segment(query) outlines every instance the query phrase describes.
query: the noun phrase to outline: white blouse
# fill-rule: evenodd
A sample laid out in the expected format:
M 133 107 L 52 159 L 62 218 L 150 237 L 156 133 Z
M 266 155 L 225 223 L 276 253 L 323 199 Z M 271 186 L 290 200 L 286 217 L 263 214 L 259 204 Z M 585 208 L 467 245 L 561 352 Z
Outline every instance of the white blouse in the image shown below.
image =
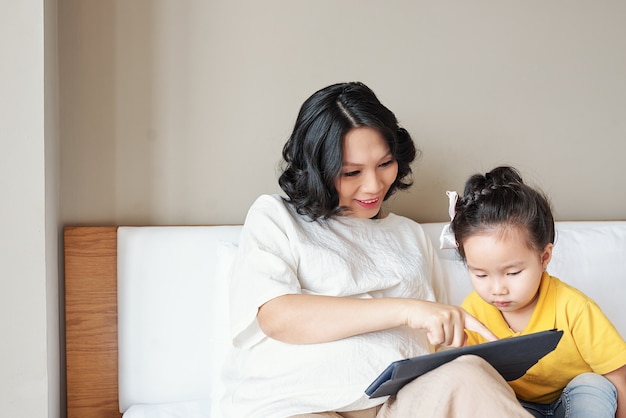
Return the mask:
M 274 340 L 264 335 L 256 320 L 258 308 L 268 301 L 281 295 L 302 293 L 320 295 L 363 298 L 398 297 L 446 302 L 438 259 L 430 241 L 419 224 L 407 218 L 391 214 L 384 218 L 372 220 L 343 216 L 312 222 L 300 215 L 279 195 L 262 195 L 250 208 L 243 227 L 232 279 L 230 300 L 231 330 L 234 346 L 224 376 L 227 387 L 223 406 L 225 417 L 283 417 L 311 412 L 364 409 L 382 403 L 386 398 L 367 399 L 364 390 L 392 361 L 424 354 L 432 351 L 424 332 L 402 327 L 369 333 L 327 343 L 295 345 Z

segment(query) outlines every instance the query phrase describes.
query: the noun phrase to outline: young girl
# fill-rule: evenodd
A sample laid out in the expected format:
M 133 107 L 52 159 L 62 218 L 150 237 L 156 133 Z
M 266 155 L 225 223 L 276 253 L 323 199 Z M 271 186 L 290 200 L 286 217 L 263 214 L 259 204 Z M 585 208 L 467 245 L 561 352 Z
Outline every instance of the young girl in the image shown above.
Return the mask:
M 525 184 L 516 170 L 510 167 L 499 167 L 484 175 L 474 175 L 466 183 L 464 193 L 456 202 L 454 216 L 450 226 L 456 240 L 459 253 L 467 265 L 474 290 L 463 302 L 462 307 L 486 325 L 498 338 L 502 338 L 556 328 L 565 332 L 555 352 L 550 353 L 529 370 L 525 376 L 510 383 L 524 406 L 536 417 L 626 417 L 626 343 L 596 304 L 582 293 L 547 273 L 546 269 L 551 258 L 555 235 L 554 223 L 549 202 L 544 195 Z M 486 342 L 482 336 L 469 331 L 468 344 Z
M 398 190 L 408 188 L 416 149 L 408 132 L 399 126 L 394 114 L 379 102 L 372 90 L 360 83 L 341 83 L 321 89 L 303 103 L 292 134 L 283 149 L 284 169 L 278 181 L 286 196 L 262 195 L 250 208 L 243 227 L 231 287 L 231 328 L 234 344 L 230 366 L 224 371 L 226 394 L 223 404 L 224 417 L 430 417 L 528 417 L 509 386 L 486 361 L 468 355 L 428 373 L 404 387 L 394 398 L 368 398 L 363 391 L 393 361 L 430 352 L 433 345 L 462 346 L 466 328 L 481 332 L 488 340 L 494 338 L 484 326 L 459 308 L 434 302 L 446 300 L 440 289 L 441 270 L 433 247 L 420 226 L 412 220 L 383 211 L 382 203 Z

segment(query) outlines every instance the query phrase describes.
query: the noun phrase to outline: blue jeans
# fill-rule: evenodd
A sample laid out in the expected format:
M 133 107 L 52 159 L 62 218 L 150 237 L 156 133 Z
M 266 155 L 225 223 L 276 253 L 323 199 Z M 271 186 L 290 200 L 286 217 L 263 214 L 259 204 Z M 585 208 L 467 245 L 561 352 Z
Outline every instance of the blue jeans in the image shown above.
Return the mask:
M 617 393 L 613 384 L 603 376 L 595 373 L 585 373 L 573 378 L 564 389 L 559 399 L 550 404 L 542 404 L 520 401 L 523 407 L 536 418 L 552 417 L 561 418 L 587 418 L 591 417 L 596 418 L 614 418 L 617 406 Z

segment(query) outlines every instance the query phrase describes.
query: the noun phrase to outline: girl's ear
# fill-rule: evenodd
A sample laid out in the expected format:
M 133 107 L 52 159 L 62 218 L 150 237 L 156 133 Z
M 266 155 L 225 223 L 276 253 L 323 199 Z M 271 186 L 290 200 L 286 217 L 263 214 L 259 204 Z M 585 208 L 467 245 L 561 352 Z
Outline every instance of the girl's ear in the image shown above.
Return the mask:
M 541 261 L 543 270 L 545 271 L 551 259 L 552 255 L 553 245 L 552 243 L 548 243 L 544 248 L 542 252 L 541 253 Z

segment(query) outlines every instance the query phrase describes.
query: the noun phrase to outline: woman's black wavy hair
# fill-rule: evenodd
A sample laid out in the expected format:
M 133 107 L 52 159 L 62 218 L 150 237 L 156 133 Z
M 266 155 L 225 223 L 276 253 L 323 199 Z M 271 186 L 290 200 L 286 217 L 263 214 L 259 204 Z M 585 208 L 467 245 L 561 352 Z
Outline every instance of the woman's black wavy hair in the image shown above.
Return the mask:
M 456 212 L 451 224 L 451 228 L 458 244 L 458 252 L 465 260 L 464 241 L 474 234 L 492 230 L 498 227 L 520 227 L 528 233 L 529 247 L 541 252 L 548 243 L 554 243 L 555 237 L 555 228 L 551 206 L 547 197 L 540 191 L 532 188 L 524 183 L 521 176 L 517 170 L 508 166 L 500 166 L 483 175 L 477 174 L 470 177 L 465 185 L 463 196 L 459 197 L 455 206 Z
M 412 184 L 411 178 L 412 170 L 410 166 L 418 152 L 409 133 L 399 125 L 395 115 L 379 101 L 373 91 L 361 82 L 349 82 L 331 85 L 316 92 L 305 101 L 301 107 L 292 134 L 283 148 L 282 172 L 279 178 L 279 184 L 299 214 L 308 216 L 312 220 L 328 218 L 341 212 L 346 209 L 339 206 L 339 194 L 334 185 L 341 174 L 343 153 L 342 149 L 343 139 L 350 129 L 361 127 L 369 127 L 378 131 L 386 141 L 393 157 L 398 162 L 398 175 L 384 199 L 390 197 L 395 191 L 409 188 Z

